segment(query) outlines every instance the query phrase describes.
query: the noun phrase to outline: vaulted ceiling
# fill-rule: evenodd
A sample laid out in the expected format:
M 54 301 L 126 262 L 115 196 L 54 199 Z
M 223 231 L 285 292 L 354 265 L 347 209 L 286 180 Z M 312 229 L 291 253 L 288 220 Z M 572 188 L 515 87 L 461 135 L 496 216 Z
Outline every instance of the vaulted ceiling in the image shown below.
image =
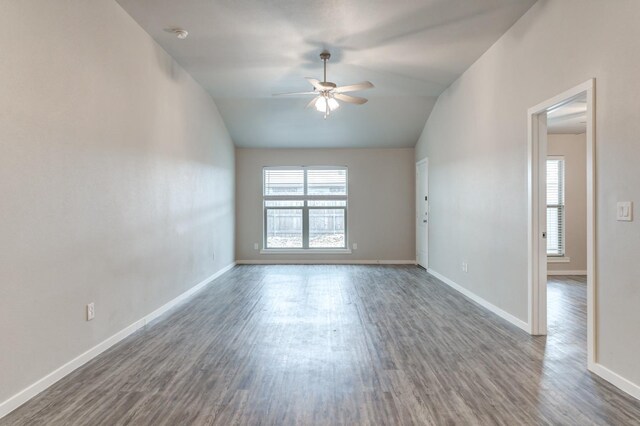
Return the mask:
M 586 120 L 587 104 L 586 93 L 575 99 L 570 102 L 552 110 L 547 113 L 547 126 L 549 134 L 578 134 L 586 132 Z
M 506 31 L 536 1 L 532 0 L 433 0 L 411 1 L 385 0 L 118 0 L 122 7 L 213 96 L 234 141 L 238 147 L 408 147 L 414 146 L 438 96 Z M 369 80 L 375 84 L 375 89 L 353 94 L 369 98 L 369 102 L 363 106 L 344 105 L 326 119 L 313 109 L 305 109 L 309 97 L 273 98 L 274 93 L 312 90 L 303 77 L 322 78 L 322 64 L 318 55 L 325 48 L 333 54 L 328 64 L 328 79 L 340 85 Z M 166 29 L 179 26 L 189 32 L 188 38 L 181 41 Z

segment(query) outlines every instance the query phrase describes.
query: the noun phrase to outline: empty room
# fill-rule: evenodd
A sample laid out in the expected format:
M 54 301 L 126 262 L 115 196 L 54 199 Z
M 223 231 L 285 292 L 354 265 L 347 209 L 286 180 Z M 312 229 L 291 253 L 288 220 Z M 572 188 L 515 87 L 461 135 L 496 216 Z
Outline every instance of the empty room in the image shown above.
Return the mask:
M 640 227 L 634 211 L 640 198 L 640 49 L 640 2 L 631 0 L 497 0 L 345 1 L 255 0 L 0 0 L 0 227 L 0 425 L 640 425 Z

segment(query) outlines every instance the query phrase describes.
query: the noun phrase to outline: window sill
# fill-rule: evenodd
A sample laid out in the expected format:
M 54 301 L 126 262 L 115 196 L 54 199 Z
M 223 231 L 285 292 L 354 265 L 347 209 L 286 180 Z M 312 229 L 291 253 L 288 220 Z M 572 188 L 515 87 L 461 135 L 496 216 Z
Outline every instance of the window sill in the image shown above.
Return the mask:
M 346 248 L 340 249 L 275 249 L 264 249 L 260 250 L 260 254 L 265 254 L 269 255 L 276 254 L 350 254 L 352 253 L 351 249 Z
M 570 257 L 564 256 L 548 256 L 547 259 L 547 263 L 570 263 L 571 260 Z

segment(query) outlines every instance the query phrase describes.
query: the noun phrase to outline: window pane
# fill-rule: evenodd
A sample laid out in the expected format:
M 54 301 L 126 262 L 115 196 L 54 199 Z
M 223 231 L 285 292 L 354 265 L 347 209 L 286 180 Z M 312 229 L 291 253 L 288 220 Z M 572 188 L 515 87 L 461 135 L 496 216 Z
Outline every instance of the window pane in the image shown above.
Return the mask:
M 564 160 L 547 160 L 547 205 L 559 205 L 564 204 Z
M 308 206 L 313 207 L 342 207 L 346 206 L 346 200 L 309 200 L 308 202 Z
M 264 195 L 271 196 L 283 195 L 287 196 L 296 195 L 304 195 L 304 171 L 300 169 L 264 169 Z
M 309 209 L 309 248 L 343 248 L 346 246 L 345 239 L 345 213 L 344 209 Z
M 562 229 L 563 217 L 564 209 L 561 207 L 547 207 L 547 255 L 563 255 L 564 253 Z
M 265 206 L 268 207 L 303 207 L 304 205 L 304 201 L 302 200 L 265 200 Z
M 267 209 L 267 217 L 266 248 L 303 248 L 302 227 L 302 209 Z
M 346 170 L 331 170 L 311 169 L 307 171 L 307 185 L 308 195 L 347 195 L 347 179 Z
M 564 160 L 559 158 L 553 159 L 548 159 L 546 163 L 547 169 L 547 175 L 546 173 L 547 183 L 546 193 L 547 199 L 547 254 L 553 256 L 564 256 Z

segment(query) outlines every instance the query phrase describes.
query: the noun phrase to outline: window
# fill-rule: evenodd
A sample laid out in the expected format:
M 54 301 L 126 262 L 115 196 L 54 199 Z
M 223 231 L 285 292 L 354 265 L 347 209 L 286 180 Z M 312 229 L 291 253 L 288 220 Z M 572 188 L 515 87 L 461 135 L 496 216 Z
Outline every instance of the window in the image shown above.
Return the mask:
M 264 167 L 263 172 L 264 240 L 264 249 L 347 249 L 346 227 L 347 203 L 347 167 Z
M 564 171 L 565 167 L 565 162 L 563 157 L 548 157 L 547 162 L 547 256 L 564 256 L 565 252 L 564 240 L 565 232 L 565 175 Z

